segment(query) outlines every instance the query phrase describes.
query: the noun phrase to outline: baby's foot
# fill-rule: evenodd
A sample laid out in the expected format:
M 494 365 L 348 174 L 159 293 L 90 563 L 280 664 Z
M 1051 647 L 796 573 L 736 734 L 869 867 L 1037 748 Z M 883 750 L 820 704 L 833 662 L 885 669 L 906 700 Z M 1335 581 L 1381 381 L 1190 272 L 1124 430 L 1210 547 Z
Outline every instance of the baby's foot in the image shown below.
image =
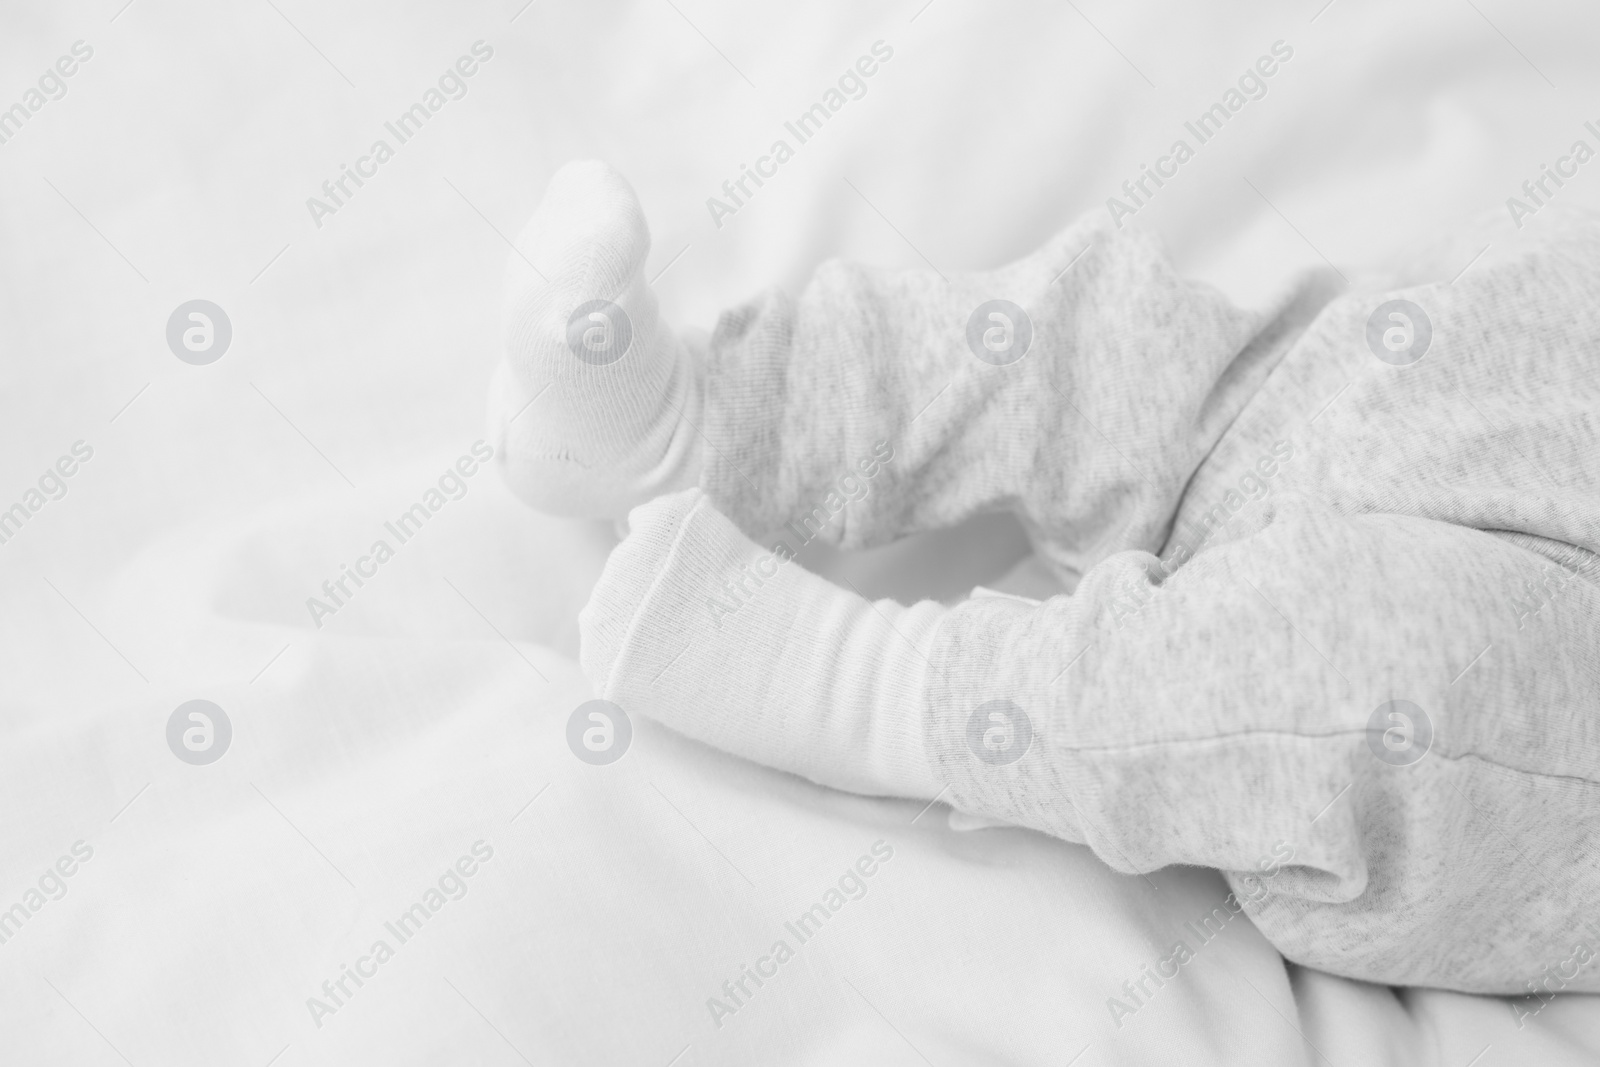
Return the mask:
M 726 751 L 830 785 L 863 794 L 930 797 L 941 788 L 928 763 L 922 739 L 922 712 L 929 648 L 947 609 L 928 601 L 909 608 L 887 601 L 872 604 L 804 570 L 787 551 L 766 551 L 750 540 L 697 488 L 652 500 L 629 514 L 629 535 L 612 553 L 580 620 L 581 664 L 597 695 Z
M 698 475 L 698 366 L 683 343 L 659 320 L 656 298 L 642 275 L 650 244 L 648 229 L 634 191 L 620 175 L 602 162 L 585 161 L 566 164 L 553 177 L 541 204 L 522 231 L 509 264 L 504 319 L 505 351 L 491 392 L 490 427 L 504 473 L 513 490 L 537 509 L 562 515 L 615 518 L 655 495 L 692 485 Z

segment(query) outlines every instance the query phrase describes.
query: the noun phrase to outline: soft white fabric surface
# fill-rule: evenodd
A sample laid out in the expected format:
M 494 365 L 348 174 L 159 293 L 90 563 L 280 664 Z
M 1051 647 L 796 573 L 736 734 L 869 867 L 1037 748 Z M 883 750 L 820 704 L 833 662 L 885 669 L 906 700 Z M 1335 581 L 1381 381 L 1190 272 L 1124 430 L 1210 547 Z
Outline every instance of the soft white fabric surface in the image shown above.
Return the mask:
M 9 906 L 79 839 L 95 853 L 0 951 L 0 1062 L 38 1064 L 853 1063 L 1225 1063 L 1587 1063 L 1600 1056 L 1600 1003 L 1563 997 L 1519 1028 L 1505 1000 L 1378 989 L 1286 968 L 1239 919 L 1118 1029 L 1105 1004 L 1224 894 L 1216 875 L 1170 870 L 1145 881 L 1110 874 L 1085 851 L 1017 830 L 952 831 L 941 808 L 859 800 L 739 763 L 638 721 L 634 751 L 607 769 L 579 764 L 562 740 L 567 713 L 587 695 L 573 663 L 574 618 L 611 542 L 610 530 L 537 518 L 479 476 L 319 631 L 303 605 L 481 435 L 506 245 L 559 161 L 607 157 L 638 187 L 656 234 L 651 270 L 669 319 L 702 326 L 759 283 L 797 283 L 826 255 L 966 268 L 998 264 L 1115 191 L 1278 37 L 1296 57 L 1137 219 L 1167 238 L 1180 264 L 1248 300 L 1286 270 L 1327 257 L 1353 278 L 1486 211 L 1496 248 L 1517 240 L 1502 201 L 1579 136 L 1595 91 L 1594 16 L 1571 4 L 1276 5 L 909 4 L 556 3 L 263 4 L 101 0 L 8 7 L 0 40 L 0 102 L 9 103 L 78 38 L 96 55 L 0 154 L 0 344 L 4 344 L 0 497 L 8 506 L 80 438 L 96 455 L 1 551 L 0 907 Z M 971 532 L 817 566 L 842 569 L 867 593 L 962 595 L 975 582 L 1038 591 L 1013 526 L 989 521 Z M 703 202 L 880 37 L 896 58 L 735 217 L 714 229 Z M 338 215 L 314 227 L 303 203 L 481 37 L 496 56 Z M 880 838 L 895 856 L 738 1014 L 715 1029 L 704 1004 Z M 314 1026 L 305 1003 L 480 838 L 495 856 L 339 1013 Z M 171 309 L 196 296 L 218 301 L 234 321 L 233 349 L 209 368 L 179 364 L 162 339 Z M 163 727 L 176 704 L 199 696 L 228 709 L 236 737 L 219 763 L 191 768 L 167 751 Z M 1600 205 L 1600 172 L 1586 167 L 1559 196 Z

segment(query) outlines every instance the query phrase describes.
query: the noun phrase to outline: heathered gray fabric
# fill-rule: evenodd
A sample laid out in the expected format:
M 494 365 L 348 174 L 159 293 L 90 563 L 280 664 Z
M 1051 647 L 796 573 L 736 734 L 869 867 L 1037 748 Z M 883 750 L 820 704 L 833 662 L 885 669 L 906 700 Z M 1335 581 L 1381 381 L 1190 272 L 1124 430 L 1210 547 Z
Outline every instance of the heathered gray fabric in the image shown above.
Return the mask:
M 1576 944 L 1600 951 L 1600 294 L 1600 224 L 1570 218 L 1564 231 L 1457 280 L 1390 294 L 1335 295 L 1325 277 L 1300 279 L 1265 313 L 1239 311 L 1212 289 L 1182 281 L 1147 239 L 1084 222 L 1005 270 L 959 278 L 827 264 L 796 302 L 774 293 L 722 320 L 705 371 L 705 492 L 757 541 L 815 506 L 876 440 L 892 441 L 897 460 L 824 536 L 854 548 L 1006 507 L 1020 514 L 1037 548 L 1077 588 L 1038 605 L 976 598 L 951 610 L 935 636 L 924 704 L 927 754 L 956 806 L 1088 844 L 1113 868 L 1139 872 L 1181 862 L 1223 869 L 1257 925 L 1290 960 L 1373 981 L 1514 994 L 1573 957 Z M 999 368 L 974 359 L 963 332 L 973 308 L 996 296 L 1023 306 L 1036 332 L 1021 362 Z M 979 704 L 1003 697 L 1025 708 L 1037 733 L 1027 755 L 1005 767 L 978 761 L 967 748 L 967 719 Z M 1432 346 L 1417 364 L 1381 362 L 1367 345 L 1368 316 L 1395 295 L 1416 302 L 1432 322 Z M 1382 763 L 1368 719 L 1396 698 L 1421 706 L 1435 730 L 1431 750 L 1410 766 Z M 1565 989 L 1600 990 L 1600 961 L 1566 978 Z M 1288 847 L 1294 859 L 1269 879 L 1252 875 Z

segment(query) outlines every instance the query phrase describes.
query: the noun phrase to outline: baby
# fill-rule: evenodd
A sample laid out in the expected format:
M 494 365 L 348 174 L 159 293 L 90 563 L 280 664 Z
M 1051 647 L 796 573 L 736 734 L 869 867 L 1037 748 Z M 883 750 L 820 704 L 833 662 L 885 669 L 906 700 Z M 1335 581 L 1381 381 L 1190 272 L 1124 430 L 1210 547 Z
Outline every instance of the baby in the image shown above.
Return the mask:
M 628 522 L 581 619 L 582 665 L 599 695 L 718 748 L 857 794 L 923 798 L 1083 844 L 1124 873 L 1186 863 L 1220 869 L 1258 927 L 1289 959 L 1357 979 L 1475 991 L 1600 990 L 1600 688 L 1600 224 L 1581 217 L 1505 262 L 1443 283 L 1380 295 L 1340 295 L 1325 275 L 1298 280 L 1264 310 L 1242 311 L 1217 291 L 1179 278 L 1150 238 L 1086 219 L 1001 270 L 954 277 L 826 262 L 796 300 L 774 290 L 723 316 L 709 340 L 674 335 L 643 275 L 649 233 L 631 187 L 602 163 L 563 167 L 517 243 L 490 419 L 509 484 L 537 509 Z M 990 595 L 955 604 L 870 602 L 789 562 L 809 538 L 864 548 L 1004 509 L 1018 516 L 1039 555 L 1073 592 L 1040 602 Z

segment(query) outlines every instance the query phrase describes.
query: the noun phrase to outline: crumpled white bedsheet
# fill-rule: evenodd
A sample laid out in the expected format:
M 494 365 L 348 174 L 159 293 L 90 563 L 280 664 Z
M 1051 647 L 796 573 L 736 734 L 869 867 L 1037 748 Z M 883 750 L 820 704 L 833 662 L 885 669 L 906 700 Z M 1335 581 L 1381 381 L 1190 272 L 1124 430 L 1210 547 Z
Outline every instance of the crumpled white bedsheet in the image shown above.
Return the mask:
M 505 244 L 560 160 L 602 154 L 633 177 L 657 230 L 652 269 L 670 316 L 703 326 L 759 279 L 795 284 L 826 254 L 952 270 L 998 263 L 1113 192 L 1276 38 L 1293 42 L 1296 59 L 1143 213 L 1185 266 L 1247 300 L 1281 272 L 1328 257 L 1354 279 L 1502 202 L 1577 136 L 1598 74 L 1582 50 L 1594 16 L 1486 2 L 1397 12 L 1355 2 L 1197 10 L 1181 4 L 815 5 L 493 3 L 241 6 L 236 27 L 199 2 L 117 4 L 7 11 L 0 70 L 40 70 L 79 37 L 97 55 L 0 155 L 0 311 L 5 349 L 0 494 L 7 506 L 78 438 L 96 455 L 0 552 L 0 910 L 19 902 L 78 841 L 90 854 L 0 947 L 0 1064 L 881 1063 L 1582 1064 L 1600 1059 L 1600 998 L 1562 997 L 1522 1024 L 1504 999 L 1374 987 L 1288 967 L 1242 917 L 1204 944 L 1191 928 L 1226 892 L 1209 871 L 1113 875 L 1084 850 L 1017 829 L 954 830 L 944 806 L 853 798 L 719 755 L 637 719 L 632 751 L 609 768 L 582 765 L 564 745 L 566 717 L 589 693 L 574 664 L 576 615 L 612 541 L 609 528 L 532 516 L 481 473 L 319 630 L 304 604 L 479 437 Z M 853 558 L 821 560 L 874 593 L 956 595 L 976 583 L 1040 592 L 1006 523 Z M 314 229 L 302 202 L 478 38 L 497 50 L 470 88 L 340 213 Z M 703 201 L 880 37 L 896 50 L 869 88 L 737 216 L 714 229 Z M 221 302 L 235 322 L 234 350 L 205 369 L 178 364 L 161 338 L 171 308 L 198 295 Z M 195 697 L 218 702 L 234 723 L 229 753 L 206 768 L 175 760 L 163 734 L 173 707 Z M 893 854 L 805 945 L 785 928 L 875 847 Z M 706 1004 L 782 938 L 796 951 L 719 1026 Z M 335 1012 L 314 1018 L 306 1003 L 383 938 L 394 951 Z M 1194 956 L 1146 1001 L 1124 991 L 1180 939 Z M 443 883 L 439 910 L 404 944 L 384 926 Z M 1585 173 L 1560 195 L 1594 204 L 1600 183 Z M 1517 239 L 1504 213 L 1487 257 Z

